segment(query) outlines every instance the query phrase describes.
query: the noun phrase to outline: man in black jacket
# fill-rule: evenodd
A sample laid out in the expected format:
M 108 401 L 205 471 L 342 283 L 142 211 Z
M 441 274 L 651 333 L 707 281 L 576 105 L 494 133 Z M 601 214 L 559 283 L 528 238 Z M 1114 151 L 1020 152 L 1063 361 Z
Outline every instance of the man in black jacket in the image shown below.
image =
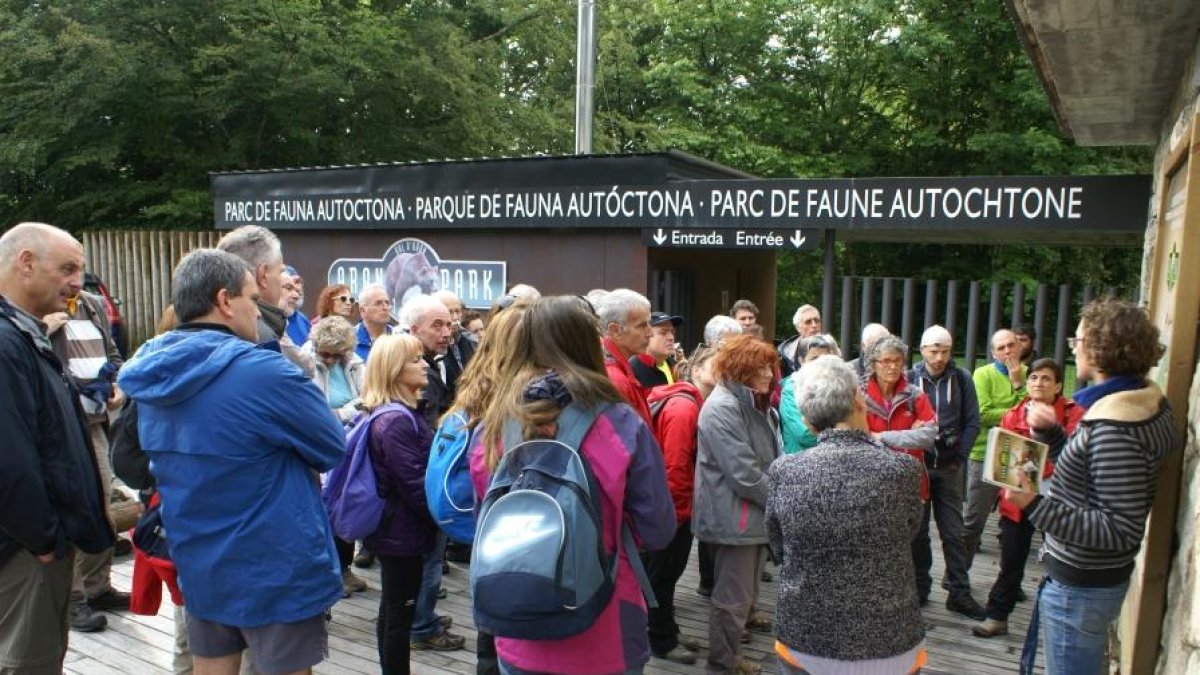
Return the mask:
M 68 605 L 73 563 L 73 546 L 87 553 L 99 553 L 112 547 L 116 538 L 105 512 L 105 495 L 75 388 L 52 349 L 40 317 L 67 309 L 67 300 L 80 292 L 84 262 L 82 246 L 65 231 L 40 223 L 20 223 L 0 237 L 0 382 L 0 428 L 5 430 L 5 451 L 0 454 L 0 609 L 0 672 L 60 673 L 67 648 Z

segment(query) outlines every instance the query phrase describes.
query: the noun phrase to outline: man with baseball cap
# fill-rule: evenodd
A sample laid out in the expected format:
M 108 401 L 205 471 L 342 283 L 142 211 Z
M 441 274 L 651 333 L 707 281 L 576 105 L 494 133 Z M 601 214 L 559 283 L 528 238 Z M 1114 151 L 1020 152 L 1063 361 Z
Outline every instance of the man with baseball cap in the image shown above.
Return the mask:
M 651 337 L 644 353 L 631 357 L 630 364 L 634 374 L 640 385 L 648 390 L 656 386 L 675 384 L 674 369 L 678 358 L 675 331 L 684 321 L 683 317 L 670 315 L 663 312 L 652 312 L 650 316 Z
M 922 359 L 909 374 L 909 381 L 920 386 L 937 413 L 938 431 L 933 450 L 924 456 L 931 489 L 930 501 L 925 504 L 922 524 L 913 543 L 912 553 L 917 580 L 918 596 L 923 606 L 927 601 L 932 587 L 931 568 L 933 562 L 929 526 L 931 513 L 936 520 L 941 538 L 946 572 L 942 586 L 948 590 L 947 609 L 975 618 L 985 611 L 971 596 L 967 558 L 962 542 L 963 522 L 963 468 L 980 429 L 979 406 L 971 374 L 954 364 L 952 356 L 952 336 L 943 326 L 933 324 L 923 333 L 920 343 Z

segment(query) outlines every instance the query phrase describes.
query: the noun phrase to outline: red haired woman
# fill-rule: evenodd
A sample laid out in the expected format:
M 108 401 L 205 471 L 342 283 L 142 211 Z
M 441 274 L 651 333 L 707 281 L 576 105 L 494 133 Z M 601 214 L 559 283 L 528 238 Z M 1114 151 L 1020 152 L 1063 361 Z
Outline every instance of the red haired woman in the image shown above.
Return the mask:
M 725 340 L 715 358 L 714 371 L 717 384 L 701 410 L 698 426 L 698 449 L 693 519 L 695 537 L 711 545 L 714 551 L 714 585 L 710 599 L 708 672 L 759 673 L 761 667 L 741 660 L 740 639 L 755 603 L 767 539 L 764 511 L 767 497 L 767 469 L 781 452 L 779 416 L 768 404 L 778 358 L 771 344 L 748 334 Z M 766 619 L 756 619 L 753 625 L 770 626 Z

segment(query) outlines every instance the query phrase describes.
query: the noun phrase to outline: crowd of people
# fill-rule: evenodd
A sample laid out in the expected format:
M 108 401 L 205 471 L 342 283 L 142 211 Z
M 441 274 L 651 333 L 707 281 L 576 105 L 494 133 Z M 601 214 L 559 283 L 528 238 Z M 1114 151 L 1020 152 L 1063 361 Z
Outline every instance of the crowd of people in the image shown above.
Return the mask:
M 1028 325 L 996 331 L 990 360 L 972 373 L 954 364 L 952 334 L 937 324 L 923 330 L 914 367 L 909 346 L 879 323 L 866 325 L 854 360 L 822 328 L 820 308 L 804 304 L 794 314 L 795 337 L 776 346 L 764 339 L 757 306 L 745 299 L 705 323 L 702 343 L 688 354 L 675 339 L 686 318 L 655 310 L 647 298 L 628 288 L 546 297 L 527 285 L 515 286 L 485 313 L 469 310 L 449 291 L 414 297 L 397 308 L 383 286 L 325 286 L 311 317 L 303 313 L 304 283 L 269 230 L 248 225 L 184 257 L 173 272 L 171 298 L 156 336 L 123 363 L 96 300 L 81 290 L 83 247 L 68 233 L 43 223 L 21 223 L 0 236 L 0 360 L 6 384 L 0 409 L 11 444 L 0 465 L 0 673 L 61 673 L 69 630 L 103 631 L 108 611 L 156 612 L 164 583 L 175 605 L 176 673 L 304 673 L 326 658 L 329 612 L 339 600 L 369 588 L 353 567 L 380 566 L 377 650 L 382 673 L 408 673 L 411 650 L 460 650 L 467 640 L 437 608 L 447 557 L 470 561 L 494 566 L 510 543 L 536 536 L 531 515 L 504 540 L 482 540 L 485 520 L 517 447 L 554 441 L 584 468 L 573 503 L 591 505 L 605 573 L 587 624 L 541 636 L 495 617 L 533 600 L 514 596 L 530 582 L 525 569 L 510 577 L 512 594 L 476 610 L 477 673 L 580 675 L 641 672 L 652 657 L 723 673 L 761 672 L 741 651 L 753 632 L 773 634 L 778 672 L 815 675 L 917 673 L 927 661 L 922 613 L 933 590 L 930 520 L 938 522 L 948 610 L 973 618 L 979 639 L 1007 634 L 1036 530 L 1044 533 L 1043 566 L 1020 667 L 1029 673 L 1040 643 L 1049 674 L 1102 673 L 1107 631 L 1126 594 L 1162 458 L 1182 445 L 1169 404 L 1147 375 L 1161 355 L 1157 330 L 1141 308 L 1108 298 L 1086 305 L 1071 341 L 1078 377 L 1093 383 L 1064 398 L 1062 366 L 1035 353 Z M 440 427 L 453 414 L 467 420 L 469 477 L 483 512 L 475 545 L 451 543 L 431 514 L 425 479 Z M 348 462 L 349 434 L 364 444 L 383 511 L 377 526 L 358 542 L 336 536 L 322 492 L 322 478 Z M 995 426 L 1046 444 L 1051 461 L 1006 491 L 986 479 L 988 430 Z M 137 491 L 146 508 L 133 533 L 133 594 L 112 588 L 109 571 L 119 543 L 112 517 L 123 487 Z M 694 550 L 710 609 L 706 641 L 683 634 L 675 618 L 675 594 Z M 973 597 L 969 574 L 987 522 L 998 505 L 1000 570 L 983 605 Z M 779 580 L 773 615 L 760 609 L 769 560 Z M 573 565 L 590 552 L 567 550 Z

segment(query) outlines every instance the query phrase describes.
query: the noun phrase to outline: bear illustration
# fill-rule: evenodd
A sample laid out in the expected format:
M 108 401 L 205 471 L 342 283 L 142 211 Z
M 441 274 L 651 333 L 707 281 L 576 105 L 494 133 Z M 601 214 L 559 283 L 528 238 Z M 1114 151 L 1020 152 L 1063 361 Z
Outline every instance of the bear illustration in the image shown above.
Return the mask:
M 423 253 L 410 253 L 397 254 L 388 265 L 385 274 L 385 289 L 391 299 L 395 308 L 399 309 L 410 299 L 416 295 L 433 293 L 440 289 L 440 274 L 438 266 L 431 264 Z

